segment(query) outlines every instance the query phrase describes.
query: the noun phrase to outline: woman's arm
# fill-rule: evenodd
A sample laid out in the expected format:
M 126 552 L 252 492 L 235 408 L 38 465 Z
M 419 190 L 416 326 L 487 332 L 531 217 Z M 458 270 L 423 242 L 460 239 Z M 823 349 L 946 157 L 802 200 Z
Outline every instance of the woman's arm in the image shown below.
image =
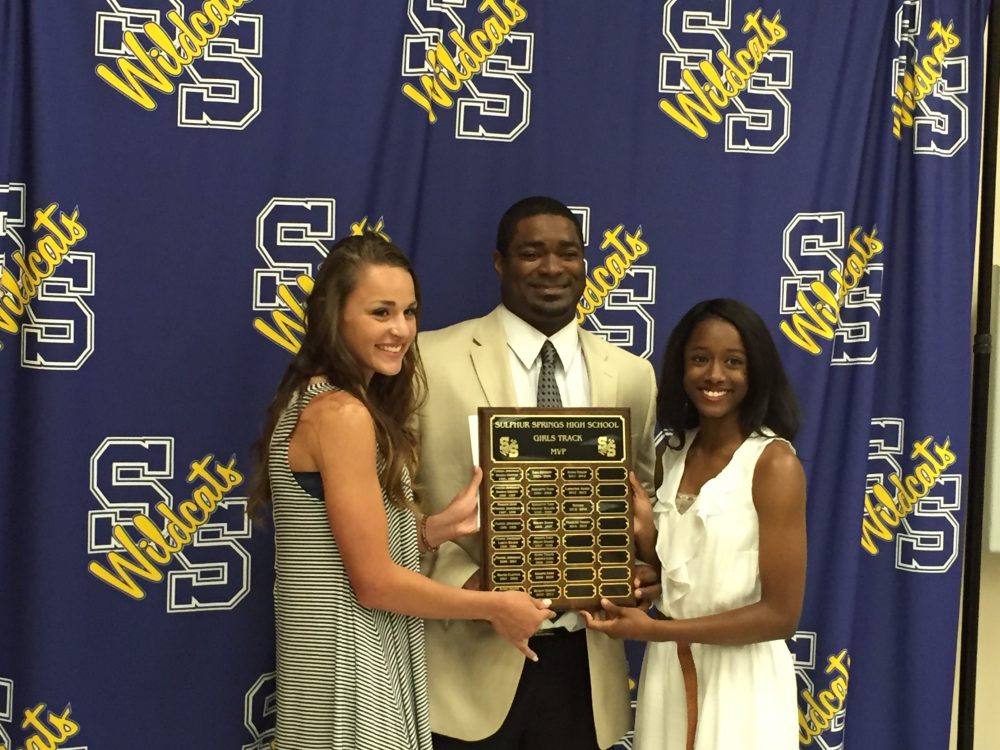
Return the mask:
M 389 554 L 388 527 L 376 467 L 374 426 L 365 406 L 342 391 L 316 398 L 304 411 L 291 441 L 300 441 L 298 454 L 311 457 L 322 476 L 328 519 L 358 601 L 364 606 L 425 618 L 488 619 L 498 633 L 531 657 L 526 641 L 552 613 L 546 605 L 521 592 L 486 592 L 462 590 L 438 583 L 393 562 Z
M 703 617 L 677 620 L 654 620 L 641 611 L 605 604 L 603 614 L 587 617 L 588 627 L 608 633 L 614 637 L 659 641 L 674 641 L 734 645 L 786 638 L 793 634 L 797 625 L 804 595 L 806 558 L 805 479 L 801 464 L 787 444 L 775 441 L 765 449 L 755 468 L 752 491 L 759 522 L 759 565 L 761 581 L 761 598 L 758 602 L 733 610 Z

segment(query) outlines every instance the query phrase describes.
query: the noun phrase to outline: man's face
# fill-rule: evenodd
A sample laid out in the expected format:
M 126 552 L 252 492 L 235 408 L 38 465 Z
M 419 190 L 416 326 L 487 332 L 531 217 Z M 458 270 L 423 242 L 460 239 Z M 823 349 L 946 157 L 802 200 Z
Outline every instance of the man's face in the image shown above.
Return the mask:
M 559 215 L 537 215 L 520 220 L 505 256 L 494 251 L 494 266 L 501 283 L 501 297 L 504 304 L 510 311 L 546 335 L 551 335 L 575 318 L 577 304 L 585 286 L 585 267 L 583 250 L 573 221 Z

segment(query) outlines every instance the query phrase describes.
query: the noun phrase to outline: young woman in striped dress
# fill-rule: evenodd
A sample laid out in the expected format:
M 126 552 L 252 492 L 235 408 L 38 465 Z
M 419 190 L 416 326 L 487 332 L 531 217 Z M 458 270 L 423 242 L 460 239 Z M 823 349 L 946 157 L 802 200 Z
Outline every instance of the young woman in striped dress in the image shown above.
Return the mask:
M 420 290 L 408 260 L 398 248 L 378 235 L 368 233 L 338 241 L 320 268 L 306 306 L 306 331 L 300 348 L 278 386 L 260 443 L 251 512 L 272 504 L 275 530 L 275 602 L 278 692 L 276 746 L 280 750 L 411 748 L 431 750 L 422 618 L 483 619 L 530 658 L 527 640 L 552 613 L 547 604 L 520 592 L 482 592 L 446 587 L 419 574 L 420 556 L 444 542 L 476 529 L 476 491 L 482 473 L 475 467 L 470 481 L 441 513 L 424 517 L 416 508 L 408 479 L 415 468 L 416 440 L 410 424 L 421 399 L 423 378 L 415 341 Z

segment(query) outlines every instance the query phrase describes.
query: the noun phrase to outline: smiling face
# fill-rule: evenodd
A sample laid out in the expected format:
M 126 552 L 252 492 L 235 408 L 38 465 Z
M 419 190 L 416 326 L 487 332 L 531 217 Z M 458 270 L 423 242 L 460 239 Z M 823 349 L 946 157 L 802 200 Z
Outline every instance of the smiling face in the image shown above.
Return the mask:
M 585 277 L 584 253 L 577 230 L 572 221 L 563 216 L 543 214 L 524 218 L 518 222 L 514 235 L 505 254 L 494 252 L 494 265 L 501 282 L 501 295 L 504 305 L 513 313 L 546 335 L 551 335 L 569 323 L 576 316 L 576 307 L 584 289 Z
M 683 381 L 685 392 L 698 413 L 702 423 L 706 420 L 739 419 L 739 408 L 748 392 L 748 373 L 747 356 L 741 336 L 735 327 L 727 321 L 716 317 L 708 317 L 695 326 L 684 348 L 684 374 Z
M 412 277 L 405 268 L 383 265 L 367 265 L 361 269 L 354 289 L 345 299 L 340 320 L 339 333 L 343 342 L 364 372 L 367 383 L 375 373 L 390 376 L 398 374 L 402 366 L 403 358 L 416 336 L 416 296 Z

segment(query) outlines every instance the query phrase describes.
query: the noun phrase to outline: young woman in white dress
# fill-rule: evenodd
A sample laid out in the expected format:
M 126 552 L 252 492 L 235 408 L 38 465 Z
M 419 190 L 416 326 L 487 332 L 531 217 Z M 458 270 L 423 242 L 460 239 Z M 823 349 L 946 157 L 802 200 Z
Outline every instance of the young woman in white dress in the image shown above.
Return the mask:
M 634 746 L 639 750 L 798 750 L 797 698 L 793 662 L 785 641 L 797 628 L 804 592 L 806 560 L 805 475 L 791 445 L 799 423 L 797 403 L 766 324 L 750 308 L 734 299 L 713 299 L 696 304 L 675 327 L 666 346 L 657 402 L 659 424 L 671 432 L 663 458 L 663 476 L 654 506 L 635 481 L 636 533 L 642 558 L 660 561 L 662 592 L 652 616 L 640 609 L 619 608 L 606 601 L 601 612 L 588 617 L 588 627 L 617 637 L 649 641 L 640 680 Z

